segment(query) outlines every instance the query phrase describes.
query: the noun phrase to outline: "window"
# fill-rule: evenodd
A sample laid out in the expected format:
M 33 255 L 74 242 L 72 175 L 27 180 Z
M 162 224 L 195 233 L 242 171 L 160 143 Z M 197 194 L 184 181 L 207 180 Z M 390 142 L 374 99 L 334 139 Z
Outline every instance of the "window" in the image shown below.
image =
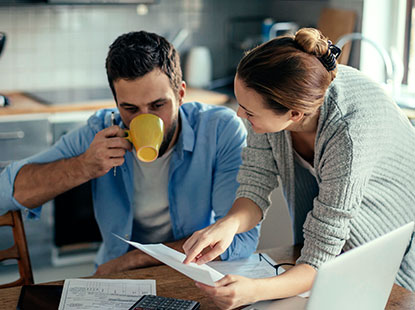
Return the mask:
M 406 26 L 405 54 L 404 58 L 405 72 L 403 83 L 408 84 L 409 89 L 415 90 L 415 0 L 407 0 L 407 10 L 406 17 L 407 15 L 406 21 L 407 19 Z

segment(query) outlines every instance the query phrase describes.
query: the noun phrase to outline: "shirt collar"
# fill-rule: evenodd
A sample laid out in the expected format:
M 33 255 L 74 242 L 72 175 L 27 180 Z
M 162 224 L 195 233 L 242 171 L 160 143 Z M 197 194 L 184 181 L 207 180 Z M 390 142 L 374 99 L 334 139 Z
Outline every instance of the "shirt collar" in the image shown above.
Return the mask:
M 181 131 L 177 145 L 184 151 L 186 151 L 193 152 L 195 141 L 195 134 L 193 129 L 190 124 L 186 114 L 182 108 L 183 107 L 180 107 L 179 112 L 180 113 Z

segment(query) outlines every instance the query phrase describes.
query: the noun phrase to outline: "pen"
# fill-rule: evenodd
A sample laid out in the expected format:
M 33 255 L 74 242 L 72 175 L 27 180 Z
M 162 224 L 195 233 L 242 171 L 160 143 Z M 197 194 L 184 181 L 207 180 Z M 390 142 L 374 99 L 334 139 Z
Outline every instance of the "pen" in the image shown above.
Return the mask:
M 114 112 L 111 112 L 111 125 L 114 126 L 115 124 L 115 116 Z M 113 174 L 115 178 L 116 175 L 116 166 L 114 166 L 113 169 Z

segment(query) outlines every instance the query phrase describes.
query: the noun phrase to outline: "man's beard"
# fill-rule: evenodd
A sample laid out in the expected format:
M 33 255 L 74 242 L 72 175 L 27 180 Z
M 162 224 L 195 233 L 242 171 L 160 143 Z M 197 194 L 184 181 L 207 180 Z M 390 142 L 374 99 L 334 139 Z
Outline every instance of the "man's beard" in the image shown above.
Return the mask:
M 178 118 L 176 118 L 173 122 L 169 130 L 165 136 L 160 147 L 159 152 L 158 158 L 162 157 L 164 155 L 168 148 L 175 133 L 178 123 Z

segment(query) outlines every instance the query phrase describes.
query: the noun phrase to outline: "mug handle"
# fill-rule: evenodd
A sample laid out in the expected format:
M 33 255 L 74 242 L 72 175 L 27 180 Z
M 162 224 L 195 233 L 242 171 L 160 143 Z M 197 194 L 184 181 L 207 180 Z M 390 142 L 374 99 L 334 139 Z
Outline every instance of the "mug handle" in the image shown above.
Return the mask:
M 124 130 L 124 132 L 128 135 L 123 138 L 127 140 L 131 143 L 133 143 L 130 135 L 130 130 Z

